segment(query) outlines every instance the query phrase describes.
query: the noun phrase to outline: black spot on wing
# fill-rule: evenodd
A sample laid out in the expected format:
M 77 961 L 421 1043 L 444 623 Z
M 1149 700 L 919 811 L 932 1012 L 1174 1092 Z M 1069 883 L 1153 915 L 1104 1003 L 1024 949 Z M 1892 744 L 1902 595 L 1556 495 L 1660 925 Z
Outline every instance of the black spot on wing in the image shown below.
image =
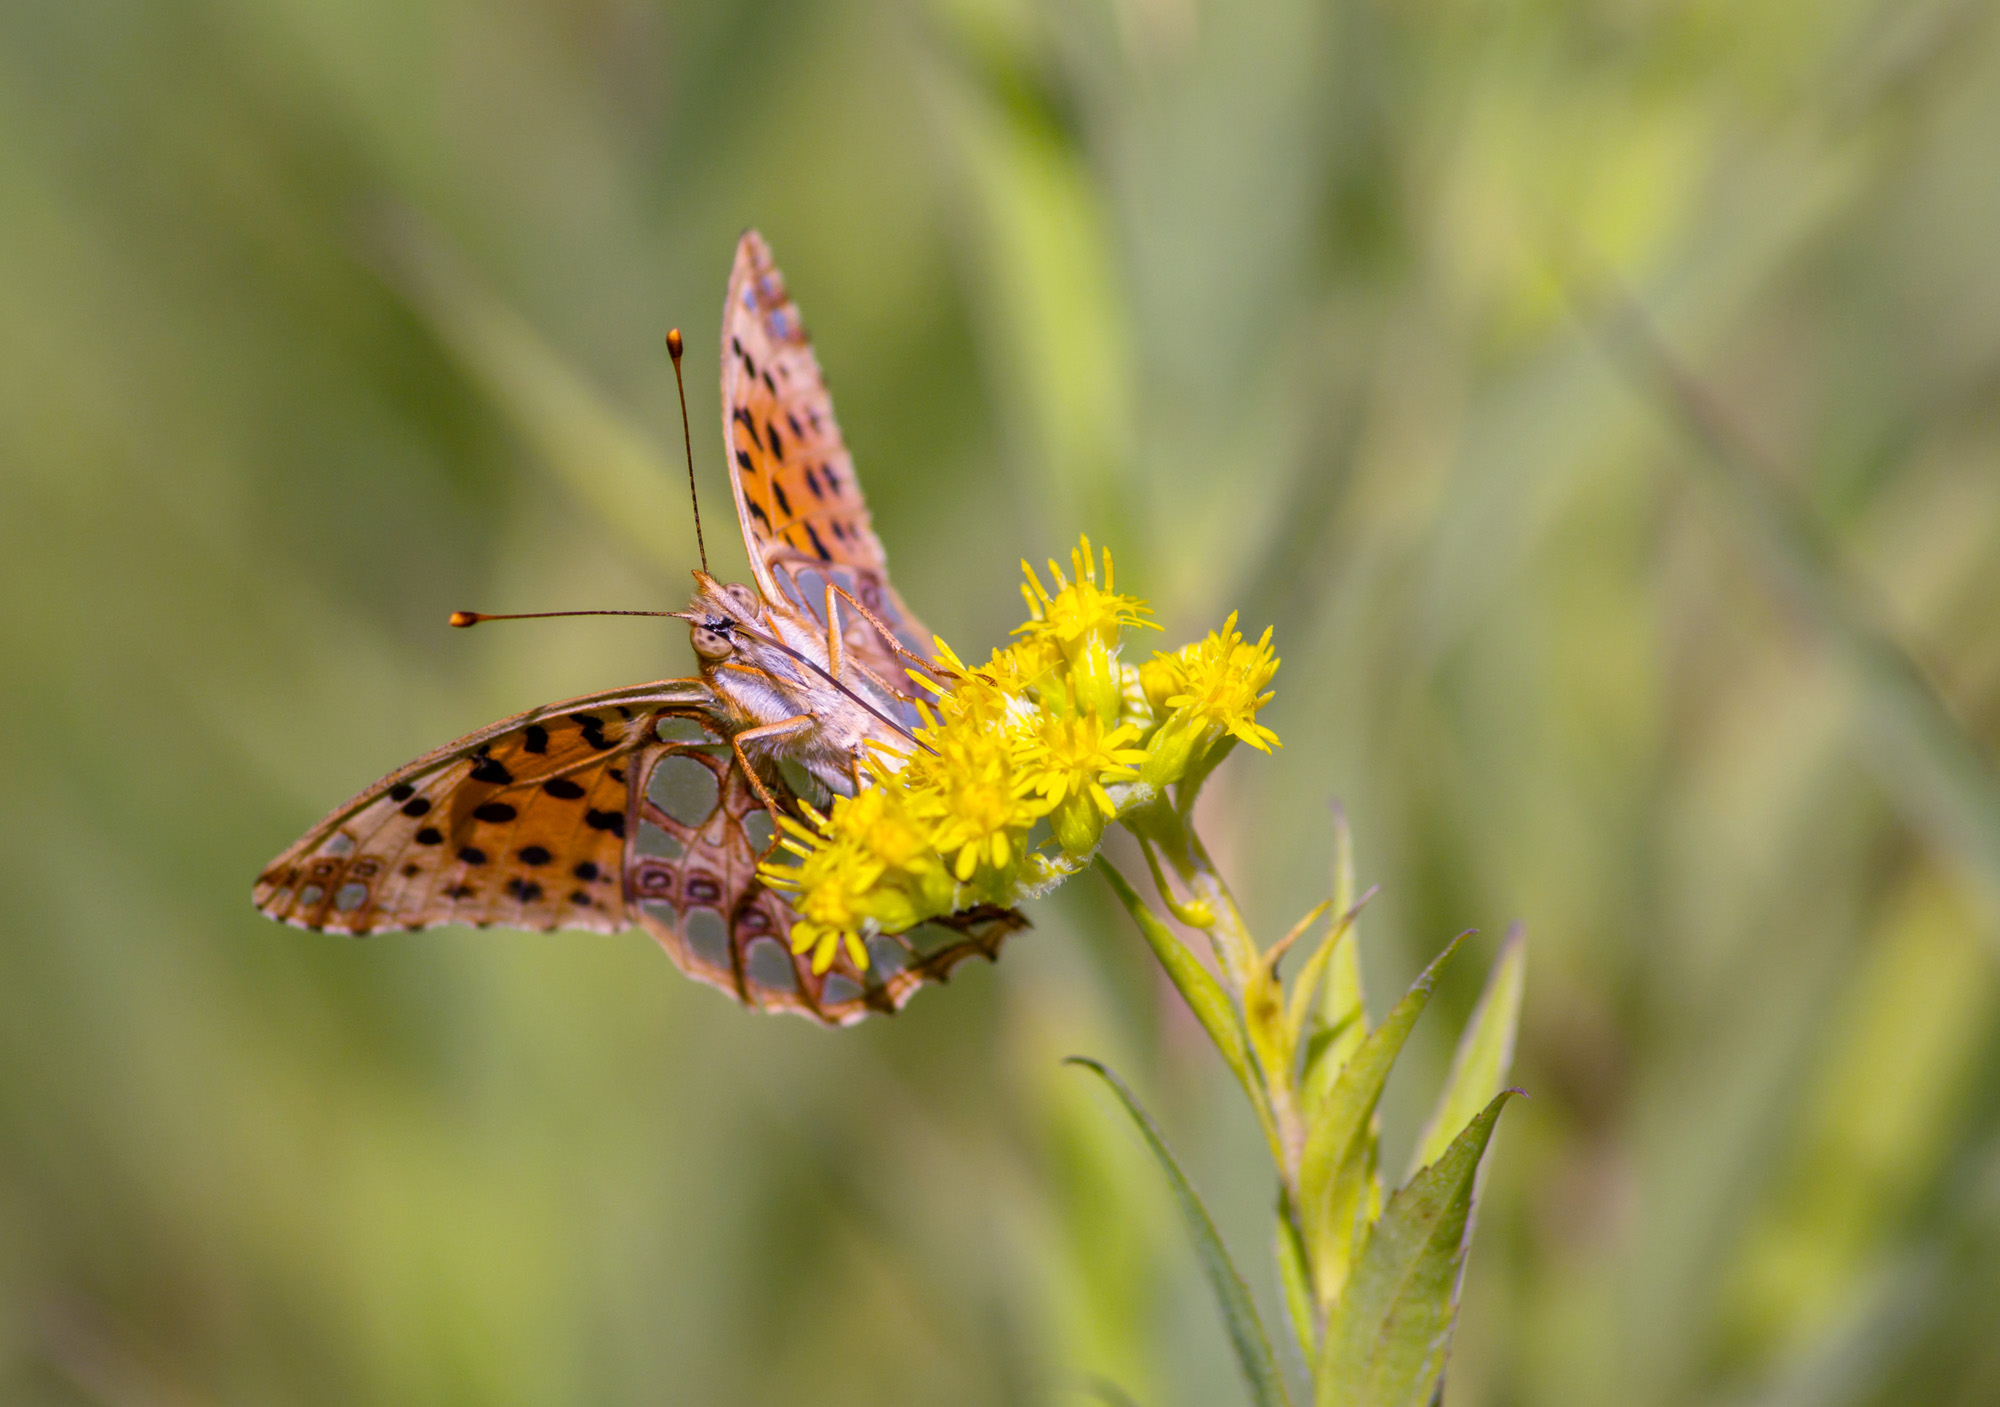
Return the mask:
M 531 845 L 519 850 L 518 855 L 522 862 L 530 866 L 540 866 L 548 864 L 552 857 L 551 852 L 544 847 L 537 845 Z
M 812 524 L 808 523 L 805 527 L 814 549 L 822 561 L 832 561 L 831 555 L 818 535 Z
M 491 784 L 504 785 L 511 783 L 513 779 L 512 773 L 502 763 L 488 755 L 489 745 L 482 744 L 472 755 L 473 765 L 470 775 L 473 780 Z
M 476 807 L 473 814 L 479 821 L 498 824 L 513 821 L 518 814 L 515 807 L 505 802 L 491 801 Z
M 457 858 L 466 864 L 472 866 L 480 866 L 486 864 L 488 857 L 484 851 L 474 846 L 465 846 L 458 851 Z
M 786 496 L 781 486 L 774 478 L 770 485 L 778 510 L 788 518 L 794 516 Z
M 415 792 L 415 787 L 408 783 L 399 783 L 389 789 L 388 795 L 391 800 L 399 803 L 408 800 Z
M 542 789 L 550 795 L 565 800 L 581 799 L 585 794 L 585 788 L 571 779 L 558 777 L 545 782 Z
M 547 750 L 549 735 L 546 729 L 538 724 L 530 724 L 524 731 L 524 751 L 535 754 L 544 754 Z
M 606 810 L 590 809 L 586 816 L 586 824 L 594 829 L 606 831 L 621 839 L 625 837 L 625 818 L 622 812 Z
M 434 827 L 424 827 L 415 833 L 414 839 L 419 845 L 434 846 L 441 844 L 443 840 L 443 833 Z
M 400 809 L 402 814 L 411 818 L 419 818 L 427 814 L 432 808 L 432 802 L 426 797 L 413 797 L 404 803 Z

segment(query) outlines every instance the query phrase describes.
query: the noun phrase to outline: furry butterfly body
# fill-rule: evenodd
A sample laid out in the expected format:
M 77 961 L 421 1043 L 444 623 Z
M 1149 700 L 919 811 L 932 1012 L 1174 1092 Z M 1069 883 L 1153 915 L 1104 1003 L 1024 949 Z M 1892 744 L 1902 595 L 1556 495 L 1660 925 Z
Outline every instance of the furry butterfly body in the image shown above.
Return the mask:
M 701 571 L 687 618 L 702 674 L 575 698 L 496 723 L 407 764 L 337 808 L 264 870 L 252 898 L 267 916 L 302 927 L 352 935 L 455 923 L 609 932 L 644 927 L 684 971 L 749 1005 L 844 1024 L 898 1008 L 920 987 L 976 953 L 991 957 L 1023 920 L 1014 910 L 974 909 L 910 933 L 875 936 L 865 968 L 844 953 L 823 973 L 790 949 L 791 905 L 756 875 L 778 811 L 797 814 L 801 800 L 783 764 L 794 763 L 827 792 L 853 794 L 870 745 L 909 746 L 917 714 L 896 684 L 909 664 L 924 666 L 925 631 L 895 592 L 811 347 L 765 244 L 753 230 L 740 240 L 723 317 L 723 412 L 732 488 L 757 585 L 723 584 Z

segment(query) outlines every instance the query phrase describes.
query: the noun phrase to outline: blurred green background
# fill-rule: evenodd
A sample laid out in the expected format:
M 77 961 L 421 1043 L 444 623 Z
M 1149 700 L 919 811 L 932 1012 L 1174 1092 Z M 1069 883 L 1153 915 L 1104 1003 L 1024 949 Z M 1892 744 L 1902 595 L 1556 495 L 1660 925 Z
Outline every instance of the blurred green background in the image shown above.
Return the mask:
M 1399 1168 L 1503 924 L 1532 933 L 1517 1103 L 1497 1139 L 1447 1404 L 1984 1404 L 2000 1389 L 2000 791 L 1986 752 L 2000 728 L 2000 24 L 1973 0 L 831 0 L 497 0 L 29 0 L 0 11 L 0 1396 L 26 1404 L 1083 1402 L 1101 1377 L 1150 1407 L 1239 1400 L 1227 1348 L 1153 1168 L 1064 1053 L 1105 1057 L 1153 1103 L 1269 1307 L 1268 1184 L 1255 1128 L 1094 878 L 1036 907 L 1036 930 L 895 1019 L 841 1034 L 747 1013 L 681 979 L 646 939 L 451 931 L 355 943 L 273 927 L 248 908 L 253 875 L 326 807 L 406 758 L 508 711 L 691 668 L 680 626 L 591 620 L 448 632 L 447 611 L 680 605 L 694 560 L 663 331 L 686 328 L 697 458 L 718 566 L 743 573 L 724 499 L 711 347 L 735 233 L 762 227 L 803 303 L 906 598 L 966 654 L 1017 622 L 1016 561 L 1100 539 L 1179 641 L 1237 609 L 1286 656 L 1268 719 L 1287 746 L 1224 769 L 1206 829 L 1267 937 L 1326 890 L 1332 796 L 1353 816 L 1363 880 L 1385 886 L 1362 926 L 1377 1009 L 1454 930 L 1481 927 L 1391 1089 L 1384 1138 Z

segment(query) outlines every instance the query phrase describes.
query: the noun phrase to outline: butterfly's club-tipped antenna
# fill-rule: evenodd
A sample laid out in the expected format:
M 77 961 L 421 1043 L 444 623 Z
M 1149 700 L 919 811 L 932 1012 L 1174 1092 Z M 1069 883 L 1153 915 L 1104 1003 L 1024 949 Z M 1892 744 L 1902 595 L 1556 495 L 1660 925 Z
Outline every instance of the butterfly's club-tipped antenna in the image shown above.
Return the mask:
M 679 328 L 668 331 L 666 342 L 675 373 L 683 425 L 685 450 L 699 556 L 703 573 L 707 575 L 709 571 L 702 531 L 692 458 L 691 437 L 682 370 L 683 341 Z
M 583 616 L 628 616 L 684 618 L 684 613 L 679 612 L 644 610 L 583 610 L 497 614 L 461 610 L 452 612 L 448 622 L 454 628 L 468 628 L 487 621 L 553 618 Z

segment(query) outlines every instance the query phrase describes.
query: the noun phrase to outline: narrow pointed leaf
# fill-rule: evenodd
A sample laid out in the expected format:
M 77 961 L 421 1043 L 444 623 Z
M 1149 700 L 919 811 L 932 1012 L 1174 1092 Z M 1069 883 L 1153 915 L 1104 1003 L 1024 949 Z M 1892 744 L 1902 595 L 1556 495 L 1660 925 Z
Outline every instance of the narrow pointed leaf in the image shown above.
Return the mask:
M 1352 1013 L 1364 1010 L 1357 941 L 1345 943 L 1344 950 L 1334 952 L 1325 976 L 1320 1005 L 1321 1025 L 1338 1028 Z M 1332 898 L 1335 911 L 1346 916 L 1355 906 L 1356 875 L 1351 829 L 1344 808 L 1336 801 L 1333 806 Z M 1366 1033 L 1365 1013 L 1356 1028 L 1361 1035 Z
M 1243 1020 L 1252 1050 L 1267 1080 L 1270 1100 L 1282 1126 L 1288 1122 L 1296 1128 L 1296 1044 L 1278 968 L 1284 956 L 1331 904 L 1329 899 L 1316 906 L 1286 936 L 1262 954 L 1251 970 L 1242 995 Z
M 1258 1098 L 1243 1032 L 1232 1005 L 1219 982 L 1166 926 L 1130 886 L 1119 871 L 1100 855 L 1094 862 L 1133 919 L 1169 977 L 1235 1075 L 1254 1100 Z
M 1420 1172 L 1392 1197 L 1370 1233 L 1328 1327 L 1315 1375 L 1317 1407 L 1428 1407 L 1442 1375 L 1450 1345 L 1477 1171 L 1501 1108 L 1518 1091 L 1508 1090 L 1496 1096 L 1449 1145 L 1440 1159 Z
M 1288 1196 L 1281 1188 L 1275 1228 L 1275 1255 L 1287 1311 L 1301 1355 L 1307 1363 L 1313 1362 L 1317 1352 L 1317 1317 L 1303 1243 Z
M 1318 1015 L 1321 1030 L 1353 1033 L 1340 1049 L 1332 1051 L 1338 1063 L 1365 1034 L 1365 1013 L 1362 1008 L 1358 961 L 1358 943 L 1341 946 L 1357 924 L 1359 913 L 1376 891 L 1372 888 L 1351 906 L 1341 912 L 1295 977 L 1286 1005 L 1287 1038 L 1293 1051 L 1310 1042 L 1308 1018 Z M 1330 1024 L 1328 1015 L 1315 1001 L 1323 981 L 1335 983 L 1344 989 Z M 1328 967 L 1339 954 L 1340 971 L 1329 976 Z M 1319 1049 L 1325 1053 L 1330 1047 L 1323 1042 Z
M 1204 1273 L 1218 1301 L 1228 1335 L 1256 1407 L 1288 1407 L 1289 1398 L 1275 1360 L 1271 1345 L 1240 1272 L 1236 1269 L 1203 1203 L 1175 1160 L 1156 1126 L 1121 1080 L 1104 1065 L 1086 1057 L 1072 1056 L 1066 1061 L 1091 1070 L 1107 1084 L 1131 1118 L 1164 1173 L 1191 1236 Z
M 1466 935 L 1459 935 L 1434 959 L 1377 1029 L 1365 1038 L 1340 1070 L 1323 1097 L 1306 1105 L 1307 1134 L 1300 1165 L 1299 1186 L 1301 1224 L 1321 1306 L 1329 1306 L 1343 1284 L 1353 1249 L 1357 1214 L 1362 1210 L 1375 1167 L 1372 1118 L 1391 1067 L 1432 992 L 1438 972 Z
M 1502 1089 L 1511 1066 L 1523 989 L 1526 951 L 1524 930 L 1517 924 L 1509 931 L 1496 958 L 1483 993 L 1460 1040 L 1450 1072 L 1435 1109 L 1414 1150 L 1406 1178 L 1439 1158 L 1456 1134 Z

